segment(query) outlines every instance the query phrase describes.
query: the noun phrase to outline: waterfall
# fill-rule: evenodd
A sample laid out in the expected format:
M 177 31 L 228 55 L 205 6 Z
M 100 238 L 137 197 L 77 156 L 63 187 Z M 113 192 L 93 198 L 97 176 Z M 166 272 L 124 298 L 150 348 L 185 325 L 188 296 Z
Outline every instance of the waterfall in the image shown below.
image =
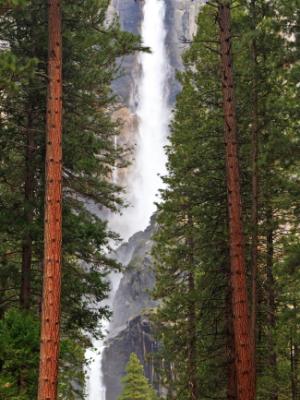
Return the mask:
M 166 171 L 166 156 L 163 148 L 166 143 L 170 114 L 167 89 L 169 65 L 165 44 L 166 32 L 164 27 L 165 9 L 165 3 L 161 0 L 146 0 L 144 6 L 144 16 L 141 33 L 144 45 L 150 47 L 152 53 L 141 53 L 140 58 L 142 73 L 138 87 L 137 98 L 138 103 L 137 114 L 139 123 L 135 174 L 131 188 L 134 202 L 134 206 L 130 214 L 128 223 L 131 229 L 131 234 L 146 228 L 155 209 L 155 203 L 157 199 L 158 191 L 162 184 L 159 174 L 164 175 Z
M 87 349 L 85 356 L 87 360 L 91 360 L 90 365 L 86 368 L 87 380 L 85 390 L 87 400 L 105 400 L 105 395 L 106 391 L 103 382 L 103 377 L 101 361 L 102 360 L 102 356 L 105 346 L 104 340 L 93 340 L 93 348 Z M 109 323 L 105 322 L 105 326 L 102 328 L 107 328 Z M 94 351 L 95 348 L 97 352 Z
M 164 25 L 165 13 L 165 2 L 161 0 L 145 0 L 143 10 L 143 19 L 141 29 L 143 44 L 151 49 L 151 53 L 140 53 L 138 61 L 141 67 L 141 73 L 136 82 L 137 88 L 134 98 L 134 104 L 137 104 L 135 111 L 138 118 L 138 127 L 135 159 L 128 178 L 127 191 L 127 199 L 131 205 L 123 211 L 122 216 L 113 216 L 109 222 L 110 228 L 116 231 L 126 240 L 134 233 L 146 228 L 155 209 L 155 204 L 159 199 L 158 195 L 162 182 L 159 176 L 166 173 L 166 157 L 164 151 L 164 146 L 167 140 L 170 111 L 168 103 L 168 86 L 169 64 L 165 44 L 166 33 Z M 87 369 L 87 380 L 86 391 L 88 400 L 105 400 L 105 389 L 102 377 L 101 362 L 105 343 L 102 339 L 93 343 L 97 350 L 95 355 L 90 349 L 86 356 L 94 358 Z M 112 300 L 121 276 L 115 276 L 113 280 L 113 289 L 108 303 L 112 304 Z M 108 324 L 104 322 L 104 329 L 108 329 Z

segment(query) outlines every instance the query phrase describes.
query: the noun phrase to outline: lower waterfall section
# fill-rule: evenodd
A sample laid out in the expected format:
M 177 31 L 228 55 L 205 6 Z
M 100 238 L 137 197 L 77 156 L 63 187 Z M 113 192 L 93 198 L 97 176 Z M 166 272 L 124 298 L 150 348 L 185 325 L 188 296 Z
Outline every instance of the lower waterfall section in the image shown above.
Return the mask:
M 106 397 L 106 389 L 103 383 L 102 363 L 103 353 L 105 345 L 105 341 L 101 339 L 99 340 L 93 340 L 93 348 L 88 349 L 85 356 L 87 360 L 92 360 L 90 364 L 86 369 L 87 380 L 85 390 L 86 395 L 88 400 L 96 400 L 100 399 L 104 400 Z M 105 325 L 103 328 L 108 328 L 108 322 Z M 97 352 L 93 351 L 97 348 Z
M 163 175 L 166 171 L 165 167 L 166 157 L 164 153 L 164 146 L 167 140 L 170 117 L 170 111 L 168 97 L 169 62 L 165 43 L 166 37 L 165 22 L 165 2 L 161 0 L 145 0 L 143 10 L 143 19 L 141 27 L 141 33 L 143 44 L 151 49 L 151 53 L 141 53 L 138 58 L 141 73 L 134 85 L 137 87 L 133 102 L 136 106 L 132 111 L 136 113 L 138 120 L 135 160 L 130 172 L 127 177 L 127 199 L 131 206 L 124 210 L 123 214 L 112 217 L 109 222 L 110 228 L 119 233 L 126 241 L 136 232 L 145 230 L 155 209 L 155 203 L 158 199 L 159 188 L 163 186 L 159 175 Z M 92 342 L 97 351 L 88 350 L 86 356 L 92 359 L 87 369 L 86 396 L 87 400 L 106 400 L 107 396 L 103 378 L 102 364 L 105 340 Z M 112 303 L 115 290 L 113 290 L 109 304 Z M 110 326 L 103 325 L 104 330 Z M 122 302 L 122 298 L 117 300 Z
M 106 400 L 106 388 L 104 384 L 102 364 L 103 355 L 105 348 L 105 338 L 95 340 L 97 339 L 92 340 L 93 348 L 88 348 L 85 354 L 85 358 L 90 361 L 85 370 L 86 377 L 85 388 L 85 398 L 88 400 Z M 113 300 L 117 290 L 120 282 L 121 274 L 117 273 L 112 273 L 109 278 L 111 283 L 111 290 L 110 295 L 103 305 L 106 305 L 112 308 Z M 101 328 L 104 335 L 108 334 L 109 328 L 109 320 L 103 320 Z

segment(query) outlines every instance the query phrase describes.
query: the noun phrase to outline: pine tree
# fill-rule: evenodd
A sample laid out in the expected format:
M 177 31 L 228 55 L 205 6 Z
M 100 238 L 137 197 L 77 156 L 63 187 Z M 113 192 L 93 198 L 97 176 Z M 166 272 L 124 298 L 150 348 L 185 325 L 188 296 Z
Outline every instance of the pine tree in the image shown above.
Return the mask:
M 44 249 L 44 262 L 41 329 L 40 366 L 39 375 L 38 400 L 57 400 L 59 350 L 60 346 L 60 326 L 62 258 L 62 133 L 62 53 L 61 8 L 59 0 L 53 0 L 48 3 L 48 81 L 46 119 L 46 145 L 45 190 Z
M 118 399 L 121 400 L 156 400 L 157 398 L 154 390 L 147 380 L 144 375 L 143 367 L 140 362 L 136 354 L 132 353 L 126 368 L 126 374 L 122 380 L 124 387 L 122 393 Z
M 229 230 L 230 266 L 230 271 L 232 291 L 232 305 L 236 360 L 236 371 L 238 399 L 251 400 L 255 399 L 254 384 L 253 353 L 250 325 L 250 318 L 246 277 L 246 261 L 244 243 L 244 238 L 241 202 L 240 177 L 240 169 L 238 157 L 237 126 L 237 121 L 235 97 L 235 89 L 232 52 L 231 23 L 231 1 L 224 1 L 218 4 L 218 21 L 220 29 L 220 40 L 221 72 L 223 99 L 225 142 L 227 185 Z

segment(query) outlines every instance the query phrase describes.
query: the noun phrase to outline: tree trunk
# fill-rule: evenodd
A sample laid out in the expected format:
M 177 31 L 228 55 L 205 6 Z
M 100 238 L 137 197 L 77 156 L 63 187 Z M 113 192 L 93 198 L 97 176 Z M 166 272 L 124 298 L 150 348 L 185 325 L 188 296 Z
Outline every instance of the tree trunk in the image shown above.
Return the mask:
M 227 182 L 228 203 L 229 217 L 229 230 L 230 264 L 231 276 L 233 320 L 236 361 L 237 387 L 238 400 L 251 400 L 255 399 L 252 348 L 247 290 L 243 231 L 242 228 L 242 218 L 239 167 L 237 145 L 237 128 L 236 111 L 234 95 L 234 87 L 231 45 L 231 28 L 230 15 L 231 13 L 229 1 L 224 1 L 218 7 L 218 21 L 220 29 L 220 44 L 224 117 Z
M 275 291 L 275 282 L 273 274 L 273 260 L 274 252 L 273 235 L 274 235 L 272 226 L 273 220 L 273 214 L 272 210 L 268 205 L 266 218 L 267 228 L 267 257 L 266 264 L 267 272 L 267 287 L 268 319 L 267 317 L 269 328 L 269 348 L 268 357 L 269 359 L 268 364 L 270 368 L 273 381 L 272 386 L 270 390 L 270 400 L 278 400 L 277 373 L 277 356 L 275 346 L 275 340 L 274 340 L 276 324 L 276 314 Z
M 48 0 L 48 80 L 47 109 L 46 125 L 47 135 L 46 140 L 45 193 L 44 262 L 43 297 L 42 301 L 41 334 L 40 363 L 38 395 L 38 400 L 57 400 L 57 392 L 58 363 L 59 355 L 60 325 L 61 266 L 62 218 L 62 50 L 61 27 L 61 12 L 59 0 Z
M 32 241 L 31 230 L 33 219 L 34 182 L 34 156 L 35 150 L 34 133 L 32 125 L 33 119 L 33 112 L 32 107 L 28 113 L 28 119 L 26 136 L 25 165 L 24 211 L 24 220 L 26 224 L 22 247 L 22 260 L 21 279 L 20 302 L 21 307 L 26 310 L 30 309 L 31 281 L 31 273 L 32 251 Z

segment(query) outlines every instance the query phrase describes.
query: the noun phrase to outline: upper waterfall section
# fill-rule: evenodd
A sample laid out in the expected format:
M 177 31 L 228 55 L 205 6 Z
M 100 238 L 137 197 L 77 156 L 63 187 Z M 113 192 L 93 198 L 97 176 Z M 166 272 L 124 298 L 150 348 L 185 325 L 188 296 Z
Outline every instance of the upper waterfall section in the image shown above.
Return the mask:
M 169 102 L 172 106 L 179 88 L 175 78 L 175 71 L 182 68 L 181 55 L 184 50 L 196 31 L 196 18 L 200 7 L 204 0 L 160 0 L 165 2 L 165 6 L 166 10 L 165 15 L 166 43 L 171 69 L 169 76 Z M 141 34 L 141 24 L 143 17 L 143 10 L 144 0 L 111 0 L 108 15 L 109 19 L 115 14 L 119 17 L 120 23 L 123 30 L 138 34 Z M 128 104 L 131 98 L 131 94 L 134 88 L 137 61 L 135 56 L 128 56 L 122 64 L 124 71 L 124 75 L 113 83 L 113 87 L 115 92 Z

